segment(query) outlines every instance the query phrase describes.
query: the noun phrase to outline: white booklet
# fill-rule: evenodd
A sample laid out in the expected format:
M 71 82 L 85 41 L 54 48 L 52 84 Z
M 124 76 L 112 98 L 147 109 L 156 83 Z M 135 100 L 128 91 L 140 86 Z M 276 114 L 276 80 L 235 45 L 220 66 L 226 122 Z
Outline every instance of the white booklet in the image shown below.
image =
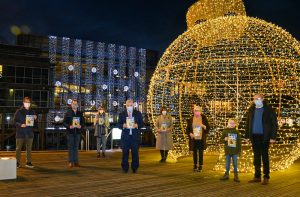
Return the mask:
M 235 148 L 237 147 L 237 134 L 233 133 L 228 133 L 228 147 Z
M 135 122 L 134 121 L 134 117 L 129 118 L 128 116 L 126 119 L 126 124 L 128 129 L 133 129 L 134 127 Z
M 34 126 L 34 115 L 26 115 L 26 120 L 25 123 L 26 121 L 26 126 Z
M 202 127 L 198 126 L 195 126 L 193 129 L 194 138 L 197 140 L 201 140 L 202 138 Z

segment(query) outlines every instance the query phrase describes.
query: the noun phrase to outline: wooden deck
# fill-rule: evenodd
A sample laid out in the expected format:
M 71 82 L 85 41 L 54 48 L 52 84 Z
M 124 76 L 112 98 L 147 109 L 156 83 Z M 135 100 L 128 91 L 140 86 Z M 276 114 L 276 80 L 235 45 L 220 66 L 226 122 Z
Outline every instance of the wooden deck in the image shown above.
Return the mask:
M 253 174 L 240 174 L 241 183 L 237 183 L 233 182 L 232 178 L 228 181 L 223 182 L 218 180 L 224 173 L 212 171 L 213 166 L 216 162 L 217 156 L 204 156 L 205 163 L 203 172 L 199 173 L 192 172 L 192 157 L 183 158 L 176 163 L 172 162 L 168 162 L 164 164 L 159 164 L 159 153 L 153 149 L 143 148 L 140 152 L 140 167 L 137 175 L 130 172 L 127 174 L 122 173 L 120 166 L 121 151 L 108 152 L 105 159 L 97 159 L 94 151 L 80 153 L 80 159 L 82 167 L 70 169 L 66 166 L 67 152 L 33 152 L 33 164 L 37 167 L 33 169 L 27 169 L 23 167 L 18 170 L 18 176 L 17 180 L 0 181 L 0 196 L 144 196 L 142 197 L 154 196 L 236 196 L 300 196 L 300 160 L 296 161 L 289 169 L 271 173 L 270 184 L 265 186 L 258 184 L 251 184 L 246 182 L 253 177 Z M 14 155 L 14 153 L 0 152 L 1 156 Z M 22 153 L 24 159 L 26 153 Z

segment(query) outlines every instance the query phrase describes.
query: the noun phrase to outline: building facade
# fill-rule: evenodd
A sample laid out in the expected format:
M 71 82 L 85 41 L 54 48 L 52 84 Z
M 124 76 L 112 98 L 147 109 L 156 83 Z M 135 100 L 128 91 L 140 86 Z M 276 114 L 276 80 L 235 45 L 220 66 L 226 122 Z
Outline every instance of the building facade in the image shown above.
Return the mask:
M 38 124 L 35 130 L 36 138 L 34 142 L 34 149 L 40 149 L 44 141 L 44 130 L 46 126 L 46 121 L 49 110 L 52 106 L 53 100 L 53 94 L 54 90 L 52 85 L 53 81 L 54 64 L 51 64 L 48 58 L 43 56 L 42 52 L 39 48 L 20 46 L 16 46 L 0 44 L 0 126 L 1 131 L 0 134 L 1 150 L 14 148 L 15 137 L 15 129 L 13 121 L 13 116 L 16 110 L 22 106 L 22 101 L 25 96 L 32 98 L 32 106 L 38 115 Z

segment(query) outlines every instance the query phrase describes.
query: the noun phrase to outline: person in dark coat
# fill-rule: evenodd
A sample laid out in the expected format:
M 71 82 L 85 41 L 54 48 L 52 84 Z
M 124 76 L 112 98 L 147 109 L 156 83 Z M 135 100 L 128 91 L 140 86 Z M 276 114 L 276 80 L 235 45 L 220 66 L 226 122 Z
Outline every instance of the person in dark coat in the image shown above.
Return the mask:
M 188 120 L 187 123 L 186 134 L 188 135 L 189 139 L 189 143 L 190 151 L 193 151 L 193 157 L 194 165 L 193 170 L 196 171 L 202 171 L 203 165 L 203 152 L 206 148 L 206 137 L 209 131 L 210 127 L 208 121 L 206 117 L 202 112 L 202 108 L 198 106 L 195 106 L 193 112 L 194 113 L 193 117 Z M 197 169 L 198 158 L 199 156 L 199 164 Z
M 118 125 L 119 129 L 123 130 L 122 131 L 121 137 L 122 155 L 122 164 L 121 162 L 122 169 L 124 173 L 127 173 L 129 168 L 128 158 L 129 154 L 129 150 L 131 149 L 132 159 L 131 168 L 134 174 L 137 170 L 139 166 L 139 154 L 140 134 L 140 130 L 144 125 L 143 118 L 141 112 L 137 111 L 138 110 L 133 109 L 133 100 L 129 98 L 126 102 L 126 110 L 125 110 L 119 114 Z
M 261 159 L 263 162 L 263 168 L 264 178 L 262 184 L 266 185 L 269 183 L 270 175 L 269 177 L 270 172 L 269 165 L 269 143 L 275 143 L 277 132 L 278 126 L 277 117 L 275 111 L 265 102 L 262 94 L 255 94 L 252 106 L 248 110 L 247 118 L 245 128 L 245 138 L 250 140 L 252 144 L 253 154 L 254 152 L 254 158 L 255 174 L 253 179 L 249 181 L 250 183 L 261 182 Z
M 31 154 L 32 144 L 34 136 L 33 129 L 34 124 L 37 118 L 35 111 L 31 109 L 31 100 L 28 96 L 23 99 L 23 106 L 15 112 L 14 117 L 14 121 L 16 128 L 16 150 L 17 168 L 21 167 L 20 166 L 21 153 L 24 142 L 26 146 L 26 163 L 25 167 L 29 168 L 33 168 L 34 167 L 31 160 Z
M 82 112 L 78 110 L 78 104 L 77 100 L 73 100 L 71 104 L 71 108 L 66 112 L 63 123 L 67 130 L 68 145 L 69 161 L 69 166 L 70 168 L 75 167 L 80 167 L 79 163 L 78 154 L 79 145 L 80 143 L 81 133 L 85 125 L 85 120 Z

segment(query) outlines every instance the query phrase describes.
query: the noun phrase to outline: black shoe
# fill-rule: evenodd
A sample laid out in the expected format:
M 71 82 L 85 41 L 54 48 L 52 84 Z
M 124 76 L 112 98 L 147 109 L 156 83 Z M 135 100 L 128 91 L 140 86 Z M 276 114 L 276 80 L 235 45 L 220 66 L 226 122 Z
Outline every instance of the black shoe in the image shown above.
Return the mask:
M 136 169 L 132 169 L 132 172 L 135 173 L 138 171 Z
M 105 158 L 105 153 L 102 153 L 102 157 Z
M 97 158 L 100 158 L 101 157 L 99 152 L 97 155 Z
M 158 162 L 163 163 L 164 161 L 164 159 L 162 159 Z
M 269 183 L 269 178 L 264 178 L 261 184 L 264 185 L 270 184 Z
M 194 165 L 193 170 L 195 173 L 197 170 L 197 165 Z
M 25 167 L 30 168 L 34 168 L 34 167 L 31 162 L 27 162 L 25 166 Z
M 123 169 L 122 168 L 123 173 L 128 173 L 128 168 L 127 170 Z
M 229 180 L 229 173 L 225 173 L 223 177 L 220 178 L 220 180 Z
M 19 162 L 18 161 L 16 167 L 19 168 L 21 167 Z
M 202 172 L 202 165 L 199 165 L 197 172 L 198 170 L 198 172 Z

